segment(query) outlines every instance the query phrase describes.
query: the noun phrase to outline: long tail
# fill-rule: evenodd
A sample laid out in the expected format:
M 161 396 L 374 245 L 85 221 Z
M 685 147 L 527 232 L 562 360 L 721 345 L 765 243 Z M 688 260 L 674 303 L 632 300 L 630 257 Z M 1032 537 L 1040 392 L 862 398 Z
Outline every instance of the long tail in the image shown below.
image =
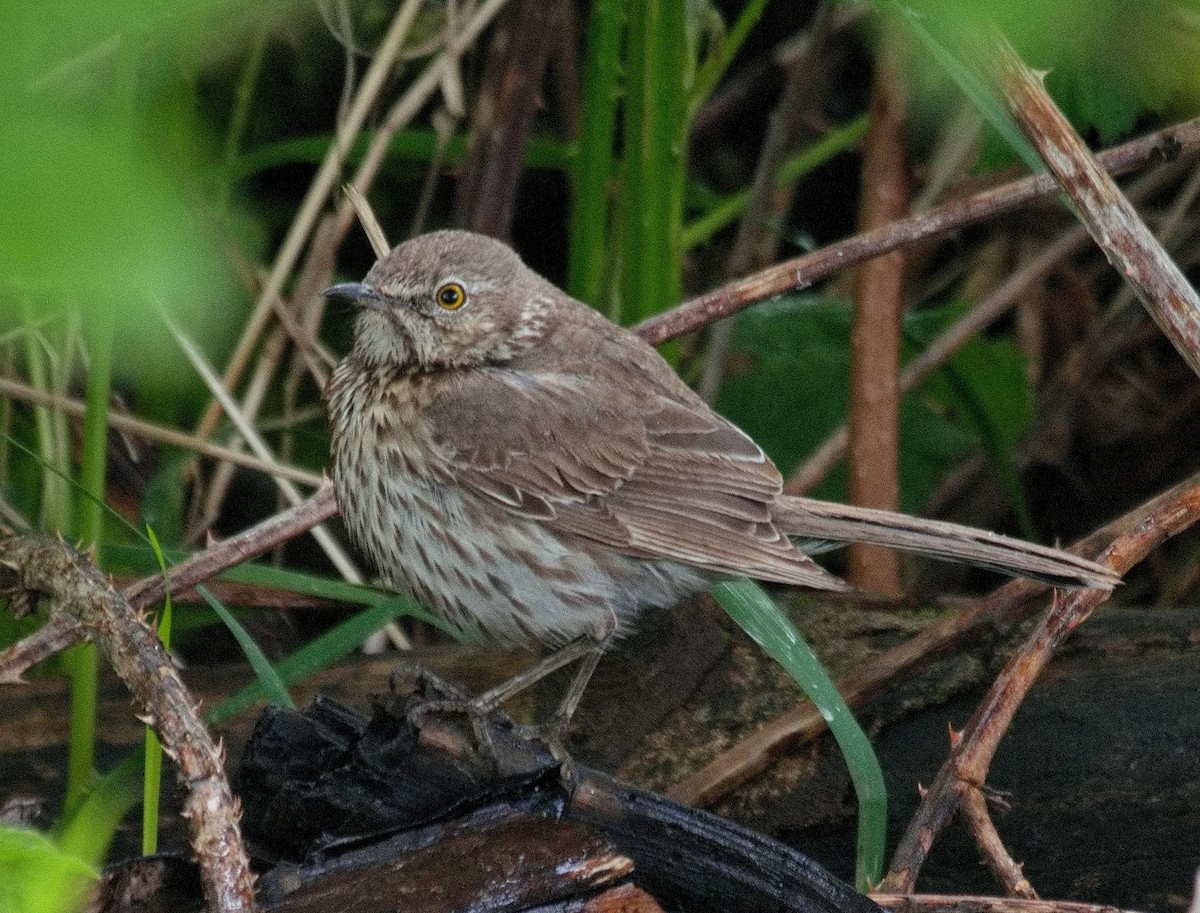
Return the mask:
M 778 526 L 792 536 L 841 542 L 860 542 L 878 544 L 941 558 L 959 561 L 1012 575 L 1036 579 L 1059 587 L 1112 589 L 1121 579 L 1112 569 L 1061 550 L 1029 543 L 983 530 L 948 522 L 913 517 L 888 511 L 859 507 L 784 495 L 776 501 L 775 520 Z

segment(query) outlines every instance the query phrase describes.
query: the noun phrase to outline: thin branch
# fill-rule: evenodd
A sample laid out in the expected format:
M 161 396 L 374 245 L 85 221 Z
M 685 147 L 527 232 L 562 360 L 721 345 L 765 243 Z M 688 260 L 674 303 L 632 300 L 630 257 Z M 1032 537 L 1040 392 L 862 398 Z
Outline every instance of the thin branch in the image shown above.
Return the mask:
M 322 484 L 322 476 L 300 468 L 251 456 L 174 429 L 161 426 L 127 414 L 111 411 L 109 415 L 109 423 L 115 429 L 137 435 L 158 443 L 191 451 L 203 456 L 228 462 L 314 488 Z M 77 400 L 45 392 L 20 382 L 0 377 L 0 395 L 41 405 L 46 405 L 75 416 L 83 416 L 86 406 Z
M 850 402 L 847 440 L 850 466 L 848 491 L 851 504 L 896 511 L 899 504 L 899 475 L 900 343 L 906 256 L 899 248 L 863 263 L 854 273 L 854 313 L 850 339 Z M 870 125 L 863 144 L 862 188 L 859 223 L 864 230 L 886 226 L 909 211 L 911 196 L 904 136 L 906 101 L 894 48 L 885 48 L 877 58 L 869 113 Z M 848 579 L 859 589 L 896 593 L 901 590 L 899 553 L 890 548 L 853 542 L 848 549 Z
M 162 601 L 167 592 L 174 594 L 191 588 L 233 566 L 269 551 L 337 515 L 338 507 L 332 484 L 326 482 L 308 500 L 209 547 L 170 568 L 167 575 L 153 575 L 129 586 L 123 595 L 135 609 L 143 610 Z
M 261 460 L 274 462 L 273 456 L 256 431 L 242 415 L 240 409 L 222 385 L 220 380 L 191 340 L 168 320 L 168 328 L 197 372 L 221 405 L 224 412 L 233 422 L 238 431 Z M 323 527 L 314 527 L 312 532 L 322 549 L 342 575 L 352 583 L 361 583 L 364 578 L 334 538 Z M 278 477 L 274 477 L 275 484 L 293 507 L 301 503 L 302 497 L 291 483 Z
M 877 904 L 895 913 L 1126 913 L 1118 908 L 1106 905 L 1064 901 L 1021 898 L 1004 898 L 981 896 L 918 894 L 903 894 L 878 891 L 869 895 Z
M 1108 174 L 1102 168 L 1046 92 L 1040 75 L 1033 72 L 1003 38 L 996 41 L 997 77 L 1009 107 L 1064 192 L 1072 199 L 1076 213 L 1107 257 L 1133 287 L 1151 315 L 1193 371 L 1200 375 L 1200 297 Z
M 653 345 L 690 332 L 755 303 L 788 292 L 802 290 L 842 270 L 917 240 L 943 235 L 1056 194 L 1060 189 L 1052 176 L 1043 174 L 1015 181 L 858 235 L 719 287 L 639 324 L 634 329 Z M 1114 175 L 1121 175 L 1200 147 L 1200 117 L 1158 131 L 1101 153 L 1096 159 Z
M 214 742 L 195 711 L 196 704 L 159 639 L 86 556 L 58 541 L 39 537 L 9 536 L 0 542 L 1 586 L 11 605 L 23 605 L 39 594 L 49 601 L 51 616 L 68 616 L 96 644 L 133 695 L 141 717 L 156 731 L 166 752 L 178 764 L 180 781 L 187 791 L 182 813 L 189 825 L 192 846 L 199 865 L 207 909 L 213 913 L 255 910 L 254 880 L 238 826 L 238 805 L 225 776 L 222 748 Z
M 1007 896 L 1034 899 L 1038 896 L 1032 885 L 1024 875 L 1020 864 L 1014 861 L 1003 844 L 989 813 L 983 788 L 979 785 L 962 783 L 959 812 L 960 818 L 973 837 L 985 860 L 1003 887 Z

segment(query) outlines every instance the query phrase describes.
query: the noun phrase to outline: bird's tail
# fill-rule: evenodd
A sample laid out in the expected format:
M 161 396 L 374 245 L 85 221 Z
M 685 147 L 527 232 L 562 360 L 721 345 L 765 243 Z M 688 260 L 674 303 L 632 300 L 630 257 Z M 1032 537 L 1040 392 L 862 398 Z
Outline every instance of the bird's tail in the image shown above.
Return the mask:
M 786 496 L 777 500 L 774 519 L 779 528 L 791 536 L 831 541 L 872 543 L 983 567 L 1010 575 L 1028 577 L 1060 587 L 1112 589 L 1121 579 L 1112 569 L 1062 550 L 1034 544 L 959 524 L 914 517 L 887 511 Z

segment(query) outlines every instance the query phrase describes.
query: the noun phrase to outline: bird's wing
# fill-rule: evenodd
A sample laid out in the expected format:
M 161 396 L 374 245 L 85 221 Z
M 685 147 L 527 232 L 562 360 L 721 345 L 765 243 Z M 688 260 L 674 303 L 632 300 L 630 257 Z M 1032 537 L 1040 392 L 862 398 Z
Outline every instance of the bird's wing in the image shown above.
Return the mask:
M 828 589 L 848 588 L 797 550 L 774 524 L 772 510 L 782 486 L 778 471 L 749 437 L 698 401 L 687 401 L 659 390 L 596 383 L 583 376 L 497 368 L 459 373 L 444 384 L 425 412 L 447 478 L 519 515 L 537 518 L 556 531 L 596 542 L 635 557 L 672 559 L 720 572 Z

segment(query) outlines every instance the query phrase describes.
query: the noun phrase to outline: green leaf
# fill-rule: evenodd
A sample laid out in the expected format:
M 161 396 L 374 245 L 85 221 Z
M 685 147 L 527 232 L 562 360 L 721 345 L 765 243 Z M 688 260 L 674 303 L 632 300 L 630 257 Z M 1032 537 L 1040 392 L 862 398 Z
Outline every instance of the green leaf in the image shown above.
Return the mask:
M 272 703 L 285 708 L 294 709 L 295 705 L 287 691 L 286 685 L 281 677 L 246 630 L 211 592 L 201 585 L 197 585 L 196 590 L 210 607 L 215 611 L 235 638 L 254 671 L 257 682 L 263 693 Z
M 979 442 L 1003 486 L 1018 519 L 1025 539 L 1036 539 L 1036 532 L 1020 480 L 1016 457 L 1018 447 L 1035 419 L 1036 400 L 1025 373 L 1025 358 L 1011 341 L 975 336 L 964 344 L 949 362 L 927 380 L 922 391 L 940 403 L 965 435 Z M 963 315 L 968 306 L 953 304 L 923 312 L 920 316 L 905 321 L 905 337 L 919 348 Z
M 856 887 L 864 893 L 880 881 L 882 873 L 886 832 L 887 800 L 882 771 L 869 739 L 859 725 L 826 671 L 798 630 L 758 585 L 747 578 L 715 585 L 711 593 L 739 626 L 792 676 L 826 721 L 845 758 L 856 793 L 859 806 L 858 843 L 856 857 Z
M 848 396 L 850 304 L 816 294 L 785 296 L 737 315 L 728 363 L 729 369 L 717 403 L 719 411 L 754 437 L 786 475 L 846 420 Z M 901 402 L 900 443 L 901 507 L 911 511 L 923 504 L 945 473 L 967 455 L 974 439 L 921 395 L 910 394 Z M 845 499 L 844 468 L 837 469 L 814 492 L 815 496 L 838 500 Z
M 397 596 L 352 617 L 306 645 L 277 664 L 275 670 L 284 683 L 293 683 L 330 666 L 360 647 L 367 637 L 401 615 L 416 613 L 416 607 L 410 600 Z M 217 725 L 254 705 L 265 696 L 266 692 L 262 684 L 256 681 L 220 704 L 205 716 L 209 725 Z M 439 622 L 439 626 L 446 630 L 447 625 Z
M 31 829 L 0 827 L 0 909 L 6 913 L 64 913 L 81 907 L 89 883 L 99 877 L 94 868 L 73 854 L 63 851 L 45 835 Z

